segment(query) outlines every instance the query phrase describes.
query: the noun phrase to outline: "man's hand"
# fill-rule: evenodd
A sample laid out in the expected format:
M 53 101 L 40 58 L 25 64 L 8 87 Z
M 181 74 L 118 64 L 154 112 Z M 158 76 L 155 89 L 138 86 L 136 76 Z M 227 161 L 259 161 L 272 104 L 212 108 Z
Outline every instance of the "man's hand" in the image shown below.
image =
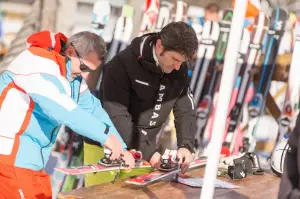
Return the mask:
M 185 148 L 180 148 L 177 153 L 177 157 L 179 160 L 179 164 L 181 167 L 181 172 L 184 173 L 186 172 L 189 167 L 190 164 L 193 160 L 193 156 L 189 150 Z
M 149 162 L 152 167 L 153 168 L 157 169 L 160 168 L 161 161 L 161 157 L 160 153 L 156 152 L 152 155 L 152 156 Z
M 122 158 L 125 162 L 126 166 L 127 165 L 129 166 L 125 169 L 128 170 L 132 170 L 130 169 L 134 168 L 135 164 L 135 161 L 133 157 L 132 153 L 128 152 L 130 151 L 124 150 L 122 154 L 123 154 Z
M 117 137 L 115 135 L 111 134 L 110 134 L 104 144 L 105 147 L 111 150 L 112 153 L 110 157 L 111 160 L 119 159 L 120 158 L 122 153 L 123 153 L 123 148 L 121 143 Z

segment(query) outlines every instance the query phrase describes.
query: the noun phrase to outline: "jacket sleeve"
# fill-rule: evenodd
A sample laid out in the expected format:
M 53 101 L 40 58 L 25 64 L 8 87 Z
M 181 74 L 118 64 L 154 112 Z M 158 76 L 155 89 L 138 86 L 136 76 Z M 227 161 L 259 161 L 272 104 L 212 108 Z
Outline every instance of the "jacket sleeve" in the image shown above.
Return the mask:
M 122 139 L 120 135 L 116 129 L 113 123 L 107 113 L 103 108 L 100 102 L 100 100 L 95 97 L 90 91 L 85 81 L 83 79 L 80 88 L 80 95 L 78 103 L 79 107 L 83 109 L 85 111 L 89 113 L 96 119 L 103 123 L 108 127 L 109 127 L 109 132 L 107 133 L 111 133 L 117 136 L 121 141 Z
M 299 154 L 298 150 L 300 123 L 300 119 L 299 115 L 298 115 L 295 128 L 293 130 L 289 138 L 288 145 L 289 143 L 290 148 L 286 153 L 285 157 L 283 174 L 282 175 L 280 184 L 279 191 L 278 199 L 299 199 L 300 197 L 299 182 L 299 164 L 298 166 L 299 159 L 298 161 Z
M 128 146 L 136 146 L 135 142 L 139 142 L 139 149 L 142 153 L 145 160 L 149 161 L 153 154 L 156 150 L 156 144 L 151 142 L 147 139 L 140 140 L 140 136 L 142 136 L 137 128 L 132 121 L 132 117 L 129 112 L 130 104 L 130 93 L 131 85 L 130 80 L 122 62 L 120 61 L 118 56 L 115 56 L 111 61 L 104 66 L 103 80 L 101 86 L 101 100 L 104 108 L 107 112 L 120 134 L 123 139 Z
M 194 150 L 194 143 L 196 128 L 196 115 L 195 108 L 191 91 L 188 85 L 188 83 L 186 80 L 186 85 L 180 96 L 177 100 L 174 105 L 173 110 L 175 121 L 174 120 L 176 130 L 177 138 L 177 142 L 178 148 L 182 148 L 183 147 L 189 149 L 193 154 Z
M 47 74 L 32 74 L 26 76 L 18 75 L 14 77 L 14 83 L 28 94 L 35 103 L 35 106 L 39 106 L 45 115 L 54 120 L 59 124 L 63 124 L 67 126 L 77 133 L 87 137 L 100 143 L 101 143 L 103 146 L 109 134 L 113 132 L 109 130 L 109 124 L 103 121 L 98 120 L 89 113 L 78 106 L 76 102 L 71 98 L 67 94 L 63 83 L 57 77 Z M 119 135 L 119 141 L 123 144 L 123 148 L 126 148 L 126 144 L 123 141 Z

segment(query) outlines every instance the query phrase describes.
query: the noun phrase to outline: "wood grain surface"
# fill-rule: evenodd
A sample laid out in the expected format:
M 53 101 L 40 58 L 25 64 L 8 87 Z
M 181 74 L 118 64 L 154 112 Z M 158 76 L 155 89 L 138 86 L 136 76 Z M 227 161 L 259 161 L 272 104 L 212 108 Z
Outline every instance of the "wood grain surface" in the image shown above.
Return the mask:
M 84 199 L 200 199 L 200 188 L 194 188 L 179 183 L 167 181 L 159 181 L 145 187 L 138 187 L 134 185 L 128 184 L 121 180 L 114 184 L 108 183 L 100 185 L 96 185 L 91 187 L 74 190 L 64 193 L 60 193 L 58 196 L 59 199 L 69 199 L 73 198 Z M 214 199 L 243 199 L 247 198 L 254 199 L 273 199 L 277 198 L 280 179 L 270 172 L 263 175 L 249 176 L 242 180 L 236 181 L 223 177 L 219 177 L 218 179 L 240 186 L 240 189 L 215 189 Z M 195 177 L 199 177 L 203 176 L 204 168 L 199 168 L 201 169 L 194 170 L 188 173 L 189 176 Z

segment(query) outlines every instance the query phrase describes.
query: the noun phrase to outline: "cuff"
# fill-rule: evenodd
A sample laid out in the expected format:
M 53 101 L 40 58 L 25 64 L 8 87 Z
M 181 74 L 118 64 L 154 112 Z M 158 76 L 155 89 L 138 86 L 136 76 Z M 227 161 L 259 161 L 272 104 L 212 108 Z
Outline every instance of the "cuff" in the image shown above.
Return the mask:
M 193 140 L 185 139 L 184 139 L 178 142 L 178 149 L 180 148 L 184 148 L 188 149 L 191 153 L 195 153 L 195 148 L 193 142 Z
M 107 137 L 111 134 L 115 135 L 122 144 L 123 149 L 127 149 L 127 146 L 122 138 L 116 129 L 117 128 L 112 127 L 108 127 L 107 125 L 107 130 L 105 130 L 105 134 L 107 134 Z

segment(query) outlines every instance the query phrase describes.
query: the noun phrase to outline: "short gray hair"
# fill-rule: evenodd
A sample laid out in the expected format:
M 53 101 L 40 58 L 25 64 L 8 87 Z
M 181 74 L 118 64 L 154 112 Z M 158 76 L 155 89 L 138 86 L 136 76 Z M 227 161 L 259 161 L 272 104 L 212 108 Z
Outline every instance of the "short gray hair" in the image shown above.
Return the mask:
M 66 49 L 70 46 L 73 46 L 81 57 L 84 57 L 88 55 L 88 53 L 93 52 L 97 54 L 99 59 L 103 61 L 105 59 L 107 52 L 106 48 L 106 44 L 102 37 L 99 36 L 94 33 L 87 31 L 83 31 L 75 34 L 70 37 L 67 41 L 64 49 Z

